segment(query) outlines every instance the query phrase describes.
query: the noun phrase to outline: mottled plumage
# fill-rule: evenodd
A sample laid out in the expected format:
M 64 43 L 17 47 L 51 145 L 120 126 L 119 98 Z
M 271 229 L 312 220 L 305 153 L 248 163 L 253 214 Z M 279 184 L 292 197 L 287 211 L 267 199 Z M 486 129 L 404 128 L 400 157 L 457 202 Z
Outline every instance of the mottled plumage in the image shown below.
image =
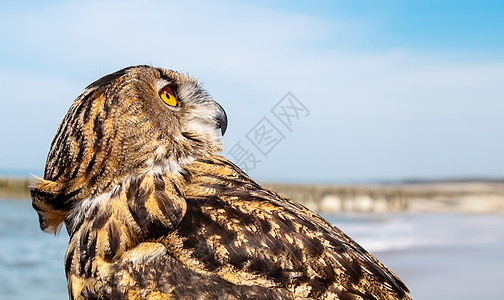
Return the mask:
M 405 285 L 375 258 L 337 228 L 301 205 L 260 186 L 235 165 L 219 155 L 221 144 L 218 130 L 225 131 L 227 120 L 223 109 L 210 98 L 194 79 L 176 72 L 147 66 L 138 66 L 124 69 L 104 77 L 89 85 L 73 104 L 61 124 L 51 146 L 43 179 L 37 179 L 30 188 L 34 207 L 38 213 L 42 230 L 56 232 L 63 222 L 71 237 L 64 261 L 70 298 L 117 299 L 301 299 L 306 298 L 329 299 L 409 299 Z

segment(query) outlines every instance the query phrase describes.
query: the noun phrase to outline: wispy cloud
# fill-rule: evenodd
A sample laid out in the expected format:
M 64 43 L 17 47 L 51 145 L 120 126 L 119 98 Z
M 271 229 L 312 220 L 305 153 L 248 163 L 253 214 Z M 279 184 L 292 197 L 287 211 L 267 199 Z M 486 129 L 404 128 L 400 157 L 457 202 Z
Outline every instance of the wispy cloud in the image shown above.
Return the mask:
M 309 119 L 256 171 L 258 177 L 282 178 L 286 173 L 300 179 L 308 173 L 313 180 L 322 179 L 445 176 L 480 174 L 499 175 L 504 167 L 504 161 L 493 155 L 504 150 L 504 142 L 495 142 L 495 136 L 502 136 L 503 105 L 501 83 L 504 73 L 504 60 L 477 58 L 394 45 L 377 49 L 356 48 L 346 44 L 359 39 L 358 35 L 370 26 L 365 20 L 346 17 L 317 17 L 307 12 L 293 12 L 249 3 L 225 1 L 207 2 L 201 1 L 171 2 L 153 0 L 145 2 L 125 1 L 89 1 L 55 2 L 30 10 L 29 6 L 8 15 L 0 13 L 0 26 L 11 29 L 0 32 L 0 38 L 8 45 L 0 50 L 0 77 L 6 89 L 0 97 L 3 108 L 0 123 L 2 140 L 12 140 L 12 147 L 0 149 L 0 167 L 35 168 L 43 163 L 50 140 L 65 111 L 84 86 L 98 77 L 128 65 L 145 63 L 189 72 L 204 81 L 211 94 L 226 108 L 230 117 L 230 129 L 225 140 L 231 146 L 288 91 L 292 91 L 312 112 Z M 309 159 L 299 159 L 299 153 L 312 153 Z

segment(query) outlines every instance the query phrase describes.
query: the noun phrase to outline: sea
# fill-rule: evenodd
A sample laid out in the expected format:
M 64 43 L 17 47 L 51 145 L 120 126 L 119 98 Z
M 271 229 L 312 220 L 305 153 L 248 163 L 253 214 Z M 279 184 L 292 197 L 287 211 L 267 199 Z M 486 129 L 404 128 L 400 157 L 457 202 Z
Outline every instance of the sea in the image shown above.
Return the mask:
M 374 255 L 401 278 L 409 288 L 414 299 L 487 299 L 504 300 L 504 215 L 500 214 L 424 213 L 340 213 L 322 215 L 330 222 L 336 225 Z M 64 272 L 63 261 L 68 238 L 64 228 L 58 236 L 44 233 L 39 228 L 37 215 L 32 208 L 29 200 L 0 199 L 0 299 L 20 300 L 25 299 L 68 299 Z

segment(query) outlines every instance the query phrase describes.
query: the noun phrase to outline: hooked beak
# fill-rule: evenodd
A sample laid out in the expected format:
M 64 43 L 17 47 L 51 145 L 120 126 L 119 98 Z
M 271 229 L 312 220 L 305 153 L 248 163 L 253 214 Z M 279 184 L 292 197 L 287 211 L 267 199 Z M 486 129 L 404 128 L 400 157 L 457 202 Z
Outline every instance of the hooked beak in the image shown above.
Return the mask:
M 226 112 L 224 110 L 221 105 L 216 102 L 218 108 L 218 112 L 216 117 L 217 123 L 217 128 L 220 128 L 222 136 L 225 134 L 227 127 L 227 122 L 228 124 Z

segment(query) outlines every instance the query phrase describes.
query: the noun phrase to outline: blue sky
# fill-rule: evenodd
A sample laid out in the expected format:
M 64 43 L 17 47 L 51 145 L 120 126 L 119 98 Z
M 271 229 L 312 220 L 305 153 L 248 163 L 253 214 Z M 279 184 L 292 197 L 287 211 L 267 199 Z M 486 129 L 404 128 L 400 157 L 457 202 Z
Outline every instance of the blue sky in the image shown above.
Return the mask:
M 178 2 L 151 0 L 142 2 L 132 1 L 3 1 L 0 5 L 0 75 L 3 91 L 0 95 L 0 173 L 41 174 L 50 143 L 59 123 L 73 101 L 89 83 L 102 76 L 128 65 L 147 64 L 188 72 L 203 82 L 210 94 L 227 110 L 230 127 L 224 139 L 225 154 L 233 160 L 231 149 L 238 143 L 261 161 L 248 173 L 260 180 L 313 182 L 333 182 L 474 177 L 504 178 L 504 38 L 504 3 L 500 1 L 193 1 Z M 285 137 L 265 157 L 246 136 L 263 117 L 269 119 Z M 288 130 L 270 111 L 289 91 L 310 111 L 308 116 L 299 118 Z

